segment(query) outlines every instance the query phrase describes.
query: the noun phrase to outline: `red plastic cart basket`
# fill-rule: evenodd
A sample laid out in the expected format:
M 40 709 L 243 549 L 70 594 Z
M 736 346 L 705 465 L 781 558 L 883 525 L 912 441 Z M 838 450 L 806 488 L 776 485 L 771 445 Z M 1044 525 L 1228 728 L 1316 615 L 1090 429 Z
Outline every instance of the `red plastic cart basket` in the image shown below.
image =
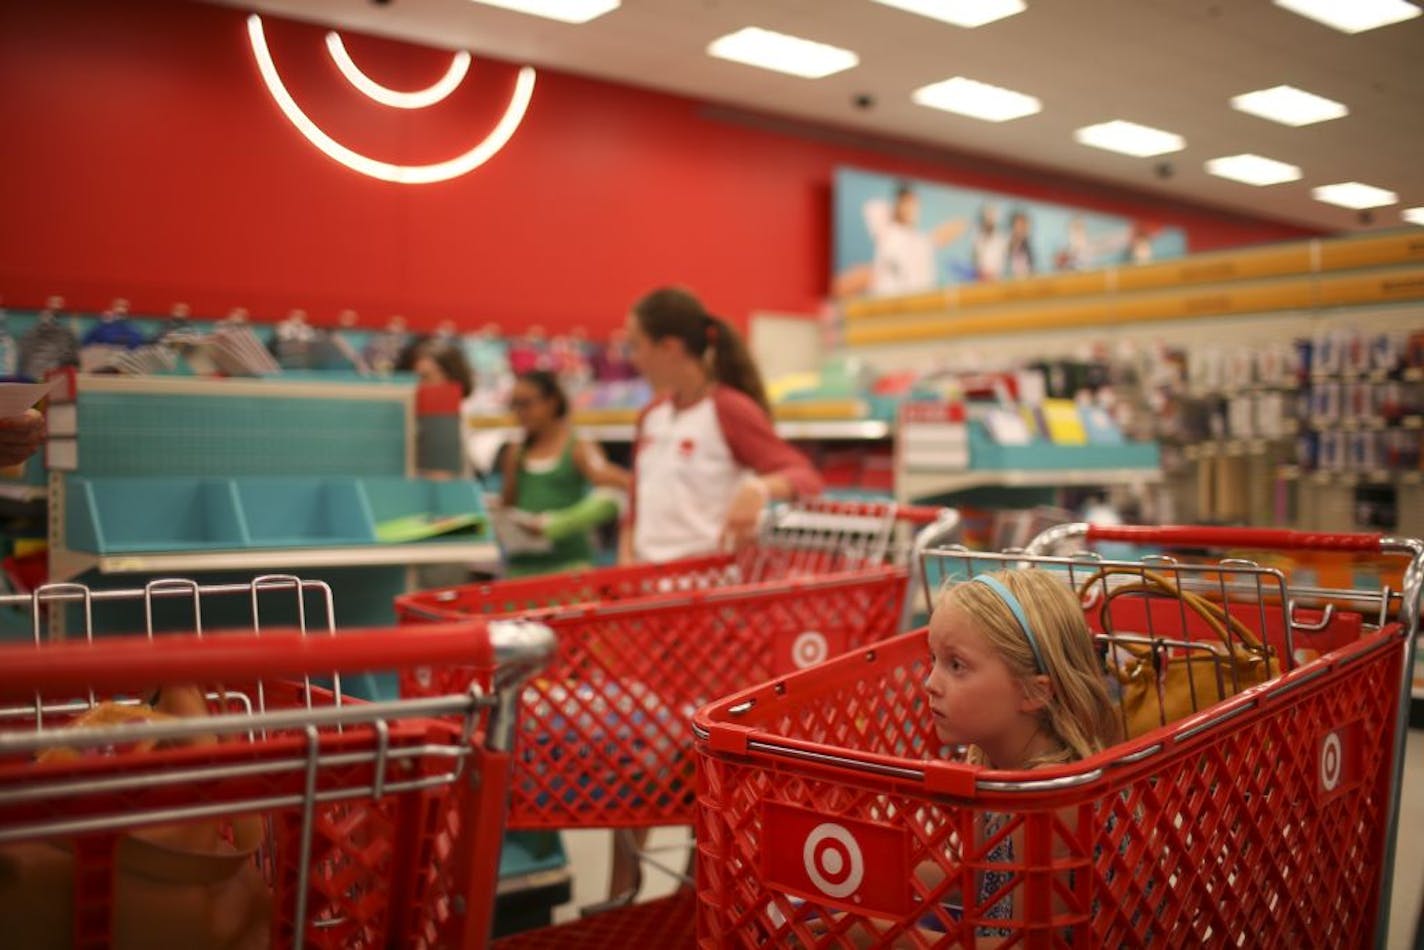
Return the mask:
M 701 946 L 973 946 L 1000 941 L 1007 946 L 1357 946 L 1384 939 L 1398 802 L 1409 669 L 1424 569 L 1424 542 L 1367 535 L 1325 536 L 1290 532 L 1079 528 L 1096 538 L 1170 545 L 1371 550 L 1410 558 L 1402 597 L 1375 591 L 1367 616 L 1305 616 L 1281 575 L 1245 561 L 1190 566 L 1166 558 L 1116 563 L 1078 556 L 931 554 L 948 560 L 950 580 L 1009 566 L 1061 572 L 1066 583 L 1087 580 L 1105 566 L 1170 572 L 1179 586 L 1214 589 L 1243 615 L 1267 618 L 1255 632 L 1276 647 L 1276 677 L 1081 762 L 1020 772 L 997 772 L 951 760 L 934 733 L 922 693 L 928 655 L 924 631 L 908 634 L 715 702 L 698 713 L 698 939 Z M 1337 625 L 1360 635 L 1306 662 L 1297 662 L 1292 641 Z M 1192 643 L 1191 623 L 1146 605 L 1137 615 L 1152 637 Z M 1110 636 L 1128 635 L 1126 619 Z
M 54 849 L 70 853 L 68 892 L 56 896 L 61 931 L 43 945 L 108 946 L 134 932 L 137 869 L 124 870 L 133 854 L 155 851 L 166 865 L 186 857 L 135 837 L 138 829 L 244 822 L 251 831 L 252 855 L 233 847 L 269 908 L 272 947 L 479 947 L 488 942 L 516 704 L 510 700 L 553 651 L 552 634 L 539 624 L 475 620 L 413 629 L 355 630 L 307 635 L 306 628 L 263 629 L 258 602 L 275 590 L 331 597 L 326 584 L 269 576 L 246 584 L 201 586 L 189 581 L 159 581 L 141 590 L 93 591 L 69 583 L 36 590 L 32 604 L 81 602 L 86 616 L 116 600 L 142 600 L 150 619 L 155 599 L 192 597 L 196 616 L 210 598 L 236 595 L 252 599 L 253 627 L 238 632 L 100 637 L 79 640 L 0 646 L 0 849 Z M 473 674 L 446 695 L 373 704 L 341 696 L 339 674 L 430 665 L 457 665 Z M 208 714 L 105 725 L 72 722 L 103 701 L 105 713 L 142 705 L 157 690 L 182 686 L 207 697 Z M 163 914 L 163 899 L 150 895 L 142 905 Z M 26 866 L 11 852 L 8 868 Z
M 449 619 L 524 606 L 512 616 L 538 620 L 554 630 L 559 644 L 553 663 L 525 691 L 508 821 L 512 828 L 633 827 L 692 823 L 691 715 L 700 705 L 770 677 L 801 668 L 898 632 L 907 607 L 909 545 L 895 545 L 895 532 L 908 525 L 926 525 L 919 543 L 942 537 L 957 524 L 953 511 L 878 505 L 815 503 L 781 510 L 760 544 L 742 554 L 425 592 L 398 599 L 398 611 L 404 620 Z M 403 695 L 447 691 L 446 676 L 463 677 L 463 671 L 431 669 L 401 679 Z

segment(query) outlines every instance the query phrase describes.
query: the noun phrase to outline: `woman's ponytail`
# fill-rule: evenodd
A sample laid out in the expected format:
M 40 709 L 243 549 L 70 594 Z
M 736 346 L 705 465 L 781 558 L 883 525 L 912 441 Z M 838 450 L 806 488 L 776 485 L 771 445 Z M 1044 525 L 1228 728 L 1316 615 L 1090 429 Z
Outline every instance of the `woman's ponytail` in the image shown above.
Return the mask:
M 729 324 L 717 317 L 708 315 L 708 352 L 710 358 L 712 374 L 717 381 L 740 391 L 757 403 L 770 418 L 771 410 L 761 375 L 742 337 Z

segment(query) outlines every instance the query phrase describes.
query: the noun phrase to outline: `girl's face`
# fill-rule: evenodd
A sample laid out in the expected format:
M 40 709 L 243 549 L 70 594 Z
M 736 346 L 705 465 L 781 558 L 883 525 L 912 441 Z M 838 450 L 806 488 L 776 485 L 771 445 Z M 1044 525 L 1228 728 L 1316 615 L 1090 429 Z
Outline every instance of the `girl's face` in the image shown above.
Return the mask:
M 644 332 L 636 315 L 629 314 L 627 325 L 628 358 L 634 367 L 648 382 L 655 391 L 663 389 L 670 383 L 670 377 L 676 355 L 681 352 L 678 342 L 670 337 L 660 341 L 652 339 Z
M 447 383 L 451 382 L 437 361 L 427 355 L 422 355 L 416 359 L 413 365 L 413 371 L 417 375 L 420 385 L 431 385 Z
M 511 392 L 509 406 L 519 425 L 527 431 L 540 431 L 556 419 L 556 407 L 555 400 L 544 395 L 538 387 L 526 381 L 517 381 Z
M 965 612 L 949 603 L 934 610 L 929 629 L 929 643 L 933 665 L 925 685 L 937 735 L 946 744 L 979 746 L 992 758 L 994 750 L 1017 735 L 1024 726 L 1026 697 L 1022 686 L 1007 664 Z

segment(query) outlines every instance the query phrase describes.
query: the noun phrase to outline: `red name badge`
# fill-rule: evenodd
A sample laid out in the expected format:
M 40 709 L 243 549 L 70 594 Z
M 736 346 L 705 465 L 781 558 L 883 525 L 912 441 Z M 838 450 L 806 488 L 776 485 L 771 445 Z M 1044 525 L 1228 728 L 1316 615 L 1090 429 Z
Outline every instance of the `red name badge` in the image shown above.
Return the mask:
M 805 808 L 764 801 L 762 811 L 763 846 L 761 850 L 763 878 L 768 887 L 824 905 L 833 906 L 869 916 L 900 918 L 912 912 L 909 833 L 906 829 L 873 822 L 828 816 Z

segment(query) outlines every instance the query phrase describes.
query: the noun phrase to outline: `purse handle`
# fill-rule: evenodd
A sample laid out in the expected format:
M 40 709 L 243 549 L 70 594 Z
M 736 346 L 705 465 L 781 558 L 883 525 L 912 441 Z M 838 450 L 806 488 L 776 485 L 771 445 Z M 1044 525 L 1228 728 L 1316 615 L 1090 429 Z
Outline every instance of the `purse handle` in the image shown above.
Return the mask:
M 1269 652 L 1254 632 L 1225 608 L 1193 592 L 1184 590 L 1167 578 L 1157 572 L 1123 567 L 1109 567 L 1097 571 L 1080 586 L 1078 593 L 1080 601 L 1086 598 L 1094 583 L 1103 582 L 1106 589 L 1106 577 L 1117 575 L 1131 577 L 1137 582 L 1107 590 L 1098 616 L 1105 619 L 1111 603 L 1118 596 L 1131 593 L 1156 593 L 1178 600 L 1207 624 L 1232 654 L 1245 653 L 1233 641 L 1233 635 L 1245 644 L 1248 651 L 1265 654 Z M 1144 659 L 1150 648 L 1132 644 L 1121 644 L 1122 648 Z

